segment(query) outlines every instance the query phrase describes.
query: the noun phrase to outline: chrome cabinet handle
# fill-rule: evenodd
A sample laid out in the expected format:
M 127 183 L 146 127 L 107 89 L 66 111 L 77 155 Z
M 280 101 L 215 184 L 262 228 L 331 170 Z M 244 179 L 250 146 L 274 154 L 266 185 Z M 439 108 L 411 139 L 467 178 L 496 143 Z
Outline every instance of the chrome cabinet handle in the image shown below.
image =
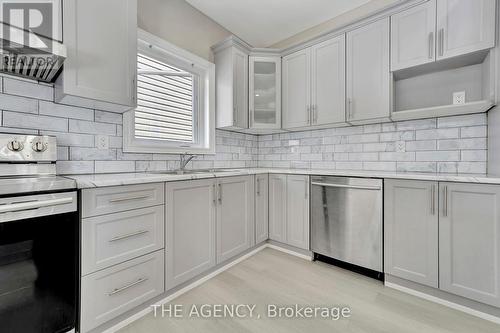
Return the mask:
M 112 199 L 107 200 L 111 203 L 125 202 L 126 201 L 137 200 L 146 199 L 150 197 L 149 195 L 141 195 L 143 196 L 127 197 L 118 198 Z
M 216 184 L 214 184 L 213 187 L 213 204 L 216 205 L 217 203 L 217 196 L 218 196 Z
M 347 100 L 347 116 L 348 120 L 352 119 L 352 100 L 353 99 L 349 98 Z
M 307 107 L 307 123 L 310 124 L 311 124 L 311 109 L 309 105 Z
M 365 186 L 353 185 L 337 184 L 327 183 L 317 182 L 313 182 L 310 184 L 317 186 L 329 187 L 340 188 L 353 189 L 372 190 L 381 190 L 381 187 L 377 186 Z
M 313 122 L 314 123 L 316 124 L 317 122 L 317 107 L 318 106 L 314 105 L 312 106 Z
M 439 43 L 439 55 L 442 56 L 443 56 L 444 52 L 444 28 L 441 28 L 438 33 Z
M 17 203 L 2 205 L 0 205 L 0 213 L 18 212 L 20 211 L 37 209 L 39 208 L 55 206 L 60 205 L 69 204 L 73 202 L 73 197 L 67 197 L 65 198 L 54 199 L 46 200 L 32 201 Z
M 260 196 L 260 178 L 258 178 L 256 179 L 257 183 L 257 195 Z
M 137 89 L 136 86 L 136 80 L 135 76 L 132 80 L 132 101 L 135 102 L 136 100 Z
M 309 182 L 307 181 L 303 182 L 305 183 L 305 199 L 308 199 L 308 188 Z
M 443 189 L 443 216 L 446 217 L 447 217 L 448 213 L 448 186 L 444 186 Z
M 434 55 L 434 32 L 430 32 L 429 35 L 429 59 L 433 59 Z
M 222 184 L 218 184 L 218 199 L 219 203 L 222 203 Z
M 436 185 L 432 185 L 431 190 L 431 215 L 435 215 L 435 208 L 436 190 Z
M 148 230 L 142 230 L 128 234 L 120 236 L 117 236 L 109 240 L 110 244 L 112 242 L 115 242 L 121 240 L 130 238 L 148 233 L 150 231 Z
M 110 293 L 109 291 L 108 296 L 111 296 L 122 292 L 132 287 L 145 282 L 149 279 L 147 278 L 141 278 L 125 286 L 119 288 L 113 289 Z

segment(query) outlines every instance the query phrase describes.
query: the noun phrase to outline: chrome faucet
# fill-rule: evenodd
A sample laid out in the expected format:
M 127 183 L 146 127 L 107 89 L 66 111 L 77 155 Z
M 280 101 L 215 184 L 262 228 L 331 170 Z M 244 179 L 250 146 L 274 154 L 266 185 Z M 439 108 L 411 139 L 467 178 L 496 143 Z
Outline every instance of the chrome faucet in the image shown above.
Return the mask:
M 182 173 L 185 169 L 187 164 L 194 158 L 195 158 L 195 155 L 189 155 L 186 153 L 180 155 L 180 169 L 179 169 Z

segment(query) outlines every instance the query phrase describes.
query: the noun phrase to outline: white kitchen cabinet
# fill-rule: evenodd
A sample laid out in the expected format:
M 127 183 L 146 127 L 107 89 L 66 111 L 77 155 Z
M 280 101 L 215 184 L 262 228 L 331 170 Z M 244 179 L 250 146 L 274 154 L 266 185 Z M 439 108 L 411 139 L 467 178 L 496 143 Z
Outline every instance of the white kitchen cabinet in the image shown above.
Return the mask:
M 490 48 L 495 45 L 495 24 L 496 12 L 495 8 L 496 0 L 437 0 L 437 38 L 438 42 L 437 46 L 437 59 L 445 59 Z
M 258 244 L 265 241 L 269 238 L 269 178 L 268 174 L 259 174 L 255 176 L 255 243 Z
M 435 33 L 436 27 L 436 0 L 431 0 L 403 11 L 391 16 L 391 70 L 393 71 L 424 64 L 435 61 L 435 53 L 436 37 Z
M 494 306 L 500 307 L 500 186 L 495 185 L 448 183 L 440 183 L 441 207 L 439 226 L 439 286 L 442 290 Z
M 282 75 L 283 113 L 283 129 L 289 129 L 305 127 L 311 125 L 311 93 L 310 84 L 311 70 L 310 61 L 311 53 L 310 49 L 304 49 L 283 57 L 282 62 Z
M 309 250 L 309 198 L 309 177 L 300 175 L 287 175 L 287 191 L 286 204 L 287 208 L 286 229 L 286 243 L 301 249 Z
M 309 250 L 309 177 L 298 175 L 269 175 L 269 239 L 300 248 Z
M 384 185 L 384 273 L 432 287 L 438 288 L 438 182 L 385 179 Z
M 389 18 L 385 18 L 351 31 L 347 33 L 347 86 L 346 90 L 347 100 L 347 121 L 353 124 L 361 124 L 365 123 L 378 122 L 389 119 L 391 106 L 390 99 L 390 94 L 389 49 Z
M 193 278 L 214 266 L 216 262 L 216 245 L 215 241 L 216 215 L 216 184 L 213 179 L 201 180 L 170 182 L 166 184 L 166 286 L 167 290 Z
M 213 47 L 216 69 L 216 127 L 230 129 L 246 129 L 249 127 L 248 118 L 248 67 L 249 51 L 245 46 L 233 39 L 229 39 L 223 43 Z
M 236 177 L 228 177 L 220 178 L 217 182 L 217 189 L 218 195 L 217 200 L 218 204 L 217 209 L 217 224 L 216 228 L 217 232 L 217 264 L 223 262 L 241 253 L 254 245 L 255 240 L 254 233 L 254 187 L 253 176 L 240 176 Z
M 93 0 L 65 0 L 63 8 L 63 20 L 64 42 L 67 48 L 67 58 L 64 64 L 64 69 L 56 83 L 56 101 L 63 104 L 78 105 L 118 112 L 124 112 L 136 107 L 136 81 L 137 55 L 137 0 L 111 0 L 107 1 Z
M 270 174 L 269 177 L 269 239 L 284 243 L 286 242 L 286 208 L 287 188 L 286 184 L 287 180 L 287 175 Z
M 259 56 L 250 56 L 249 61 L 249 120 L 251 129 L 281 129 L 281 57 L 277 56 L 269 56 L 265 57 Z
M 336 124 L 345 122 L 345 81 L 346 77 L 345 72 L 345 34 L 336 37 L 311 47 L 311 105 L 311 125 L 317 125 Z

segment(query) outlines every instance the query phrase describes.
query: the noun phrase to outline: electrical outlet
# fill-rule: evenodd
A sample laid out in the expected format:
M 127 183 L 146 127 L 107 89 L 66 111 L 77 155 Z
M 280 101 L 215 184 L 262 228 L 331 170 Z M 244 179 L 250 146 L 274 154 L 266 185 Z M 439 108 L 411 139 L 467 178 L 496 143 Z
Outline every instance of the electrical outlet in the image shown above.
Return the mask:
M 109 137 L 104 135 L 97 135 L 96 138 L 96 145 L 98 149 L 109 149 Z
M 406 146 L 405 141 L 397 141 L 396 144 L 396 152 L 405 152 L 406 150 Z
M 453 95 L 453 104 L 456 105 L 460 105 L 465 104 L 465 91 L 460 91 L 462 92 L 454 92 Z

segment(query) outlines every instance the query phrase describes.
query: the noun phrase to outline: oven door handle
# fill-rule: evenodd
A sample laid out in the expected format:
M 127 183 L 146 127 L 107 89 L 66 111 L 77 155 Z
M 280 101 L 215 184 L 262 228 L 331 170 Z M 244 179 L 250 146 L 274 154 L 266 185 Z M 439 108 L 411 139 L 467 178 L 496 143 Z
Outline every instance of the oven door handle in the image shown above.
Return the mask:
M 63 198 L 52 199 L 46 200 L 32 201 L 12 204 L 0 205 L 0 213 L 18 212 L 26 210 L 31 210 L 41 208 L 61 205 L 70 204 L 73 202 L 73 197 L 65 197 Z
M 381 186 L 365 186 L 355 185 L 337 184 L 327 183 L 317 182 L 313 182 L 310 184 L 317 186 L 329 187 L 340 188 L 352 189 L 369 190 L 381 190 Z

